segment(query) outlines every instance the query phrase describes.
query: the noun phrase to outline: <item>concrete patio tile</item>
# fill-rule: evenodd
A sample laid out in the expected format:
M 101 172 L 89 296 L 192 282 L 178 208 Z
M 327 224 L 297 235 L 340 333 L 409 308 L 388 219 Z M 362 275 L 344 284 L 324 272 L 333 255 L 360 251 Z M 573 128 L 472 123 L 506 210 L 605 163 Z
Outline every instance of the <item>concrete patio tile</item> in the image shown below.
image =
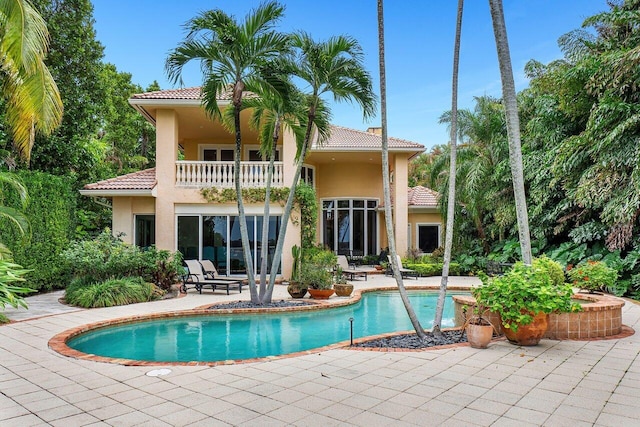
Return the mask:
M 140 411 L 131 412 L 103 419 L 106 423 L 113 426 L 122 427 L 137 427 L 142 425 L 145 423 L 151 423 L 155 421 L 158 425 L 166 425 L 166 423 L 161 422 L 150 415 L 144 413 Z
M 75 415 L 65 418 L 58 419 L 50 422 L 51 426 L 58 427 L 78 427 L 83 426 L 96 425 L 94 424 L 101 421 L 89 414 L 85 413 Z
M 26 380 L 20 378 L 7 381 L 0 383 L 0 388 L 6 396 L 13 397 L 29 394 L 36 392 L 41 391 L 41 388 L 34 384 Z
M 20 402 L 23 406 L 32 412 L 37 412 L 57 407 L 68 405 L 66 401 L 57 397 L 49 397 L 40 399 L 32 400 L 28 400 Z M 18 398 L 23 397 L 22 395 Z M 37 394 L 36 392 L 32 394 Z
M 602 426 L 612 427 L 629 426 L 638 425 L 638 421 L 637 417 L 633 417 L 631 413 L 627 416 L 623 416 L 614 414 L 606 413 L 602 413 L 598 418 L 595 425 Z
M 142 396 L 134 399 L 127 400 L 122 403 L 133 408 L 138 410 L 142 410 L 149 407 L 162 404 L 168 401 L 162 397 L 157 396 L 150 394 L 146 394 Z
M 512 405 L 499 402 L 483 398 L 479 398 L 470 403 L 467 408 L 489 413 L 489 414 L 502 415 L 510 409 Z
M 251 410 L 238 406 L 233 407 L 215 415 L 215 418 L 228 423 L 232 425 L 241 425 L 246 424 L 260 415 L 261 415 Z
M 569 418 L 567 418 L 557 414 L 552 414 L 545 422 L 543 425 L 545 427 L 565 427 L 569 426 L 574 427 L 592 427 L 594 424 L 591 422 L 581 421 Z
M 282 407 L 286 405 L 285 403 L 277 400 L 265 397 L 256 397 L 256 398 L 243 404 L 242 406 L 255 412 L 259 414 L 266 414 L 272 411 Z
M 520 407 L 516 406 L 512 406 L 504 415 L 504 417 L 513 419 L 525 422 L 534 422 L 540 425 L 550 416 L 550 412 L 543 412 L 535 410 Z
M 322 408 L 318 408 L 318 413 L 327 417 L 337 420 L 345 422 L 359 414 L 363 412 L 363 410 L 359 408 L 353 406 L 349 404 L 349 401 L 344 403 L 335 403 L 329 406 Z
M 14 402 L 12 402 L 12 405 L 8 405 L 4 404 L 0 407 L 0 421 L 6 420 L 17 417 L 29 414 L 31 412 L 22 406 L 18 405 Z
M 368 412 L 372 412 L 392 418 L 400 418 L 417 408 L 415 408 L 396 403 L 386 401 L 379 404 L 371 408 Z
M 111 406 L 120 403 L 115 400 L 111 398 L 106 396 L 98 395 L 98 397 L 93 397 L 89 399 L 73 402 L 74 405 L 86 411 L 91 411 L 100 408 Z
M 430 412 L 419 409 L 415 409 L 403 416 L 400 420 L 407 423 L 420 426 L 423 425 L 428 425 L 439 426 L 446 421 L 450 417 Z
M 436 398 L 427 402 L 418 409 L 429 413 L 433 413 L 438 414 L 447 418 L 451 417 L 463 409 L 465 405 L 459 405 L 436 400 Z
M 41 426 L 45 425 L 42 419 L 32 414 L 26 414 L 28 415 L 19 416 L 11 419 L 7 421 L 7 425 L 23 427 Z
M 394 396 L 386 401 L 390 403 L 402 405 L 415 409 L 418 408 L 424 404 L 425 400 L 431 399 L 423 396 L 419 396 L 414 394 L 406 393 L 402 393 Z
M 158 418 L 164 422 L 171 426 L 182 426 L 194 423 L 208 418 L 208 416 L 200 412 L 193 410 L 189 408 L 181 408 L 159 416 L 152 414 L 156 418 Z
M 460 406 L 465 407 L 475 400 L 477 397 L 466 394 L 459 393 L 451 390 L 447 390 L 433 399 L 441 402 L 446 402 L 452 404 Z
M 617 403 L 607 402 L 607 403 L 602 410 L 603 414 L 604 413 L 612 414 L 621 416 L 626 417 L 636 413 L 638 410 L 638 404 L 632 405 L 623 404 Z
M 586 422 L 590 423 L 594 423 L 598 417 L 600 413 L 600 408 L 593 409 L 573 406 L 567 404 L 564 402 L 554 411 L 554 415 L 556 415 L 573 420 Z
M 362 391 L 360 394 L 366 396 L 372 397 L 384 401 L 390 399 L 399 394 L 401 392 L 380 386 L 377 387 L 371 387 Z
M 98 408 L 90 410 L 85 411 L 100 420 L 105 420 L 109 418 L 117 417 L 123 415 L 136 412 L 136 410 L 132 408 L 119 403 L 114 405 L 98 407 Z
M 523 408 L 529 409 L 537 411 L 544 413 L 550 414 L 561 404 L 561 400 L 555 401 L 555 402 L 547 399 L 543 399 L 529 395 L 526 395 L 521 399 L 517 402 L 517 406 Z
M 295 425 L 307 427 L 345 427 L 351 425 L 339 420 L 318 413 L 314 413 L 296 423 Z
M 281 421 L 288 424 L 295 424 L 299 421 L 311 415 L 313 412 L 306 409 L 300 407 L 295 404 L 291 404 L 277 409 L 265 415 Z
M 361 395 L 356 394 L 348 400 L 348 405 L 362 410 L 368 410 L 382 403 L 383 400 L 369 396 Z
M 54 407 L 49 409 L 43 410 L 38 411 L 38 416 L 44 420 L 49 422 L 63 418 L 67 418 L 76 415 L 82 414 L 83 412 L 81 409 L 75 406 L 67 404 L 68 405 Z
M 464 408 L 454 415 L 452 419 L 461 421 L 466 424 L 474 424 L 486 426 L 489 426 L 499 418 L 499 415 L 489 413 L 469 408 Z
M 153 416 L 158 417 L 162 417 L 169 414 L 183 410 L 184 406 L 178 404 L 173 402 L 166 402 L 159 404 L 147 407 L 139 410 Z
M 369 427 L 382 427 L 410 425 L 409 423 L 406 423 L 397 418 L 389 417 L 383 415 L 370 412 L 362 412 L 349 420 L 349 423 L 356 426 Z

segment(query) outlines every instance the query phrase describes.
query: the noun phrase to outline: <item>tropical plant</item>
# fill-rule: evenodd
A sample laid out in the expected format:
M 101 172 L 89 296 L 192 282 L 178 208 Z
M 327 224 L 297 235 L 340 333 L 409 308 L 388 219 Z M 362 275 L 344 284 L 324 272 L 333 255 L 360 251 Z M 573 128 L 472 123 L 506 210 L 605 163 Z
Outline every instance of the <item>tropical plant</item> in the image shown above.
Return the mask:
M 328 139 L 330 130 L 329 125 L 330 111 L 323 101 L 323 96 L 332 96 L 335 101 L 351 101 L 361 106 L 365 119 L 372 116 L 375 110 L 375 96 L 372 89 L 371 77 L 364 67 L 362 48 L 355 39 L 345 36 L 335 36 L 324 42 L 314 41 L 308 33 L 294 33 L 291 38 L 293 53 L 281 66 L 281 72 L 294 74 L 296 80 L 309 89 L 305 93 L 306 127 L 302 143 L 297 147 L 296 160 L 296 168 L 290 190 L 281 220 L 281 225 L 270 272 L 269 287 L 265 296 L 265 301 L 270 301 L 275 281 L 277 268 L 280 263 L 285 236 L 294 201 L 295 191 L 307 153 L 312 143 L 321 144 Z
M 24 300 L 23 295 L 27 294 L 35 291 L 29 288 L 16 285 L 25 281 L 23 276 L 30 271 L 25 269 L 20 266 L 4 259 L 0 259 L 0 308 L 4 309 L 7 304 L 15 308 L 22 307 L 26 308 L 27 304 Z
M 0 171 L 0 219 L 3 218 L 11 222 L 22 236 L 28 236 L 30 230 L 29 221 L 25 214 L 20 210 L 7 206 L 3 206 L 3 193 L 5 188 L 9 187 L 13 188 L 18 195 L 23 210 L 26 209 L 29 200 L 27 190 L 15 174 L 8 172 L 4 172 Z M 0 239 L 0 260 L 5 259 L 11 259 L 11 251 Z
M 5 103 L 5 120 L 12 134 L 15 148 L 28 163 L 36 132 L 49 135 L 61 122 L 63 106 L 56 84 L 44 62 L 48 48 L 49 36 L 45 22 L 27 0 L 8 0 L 0 3 L 0 67 L 2 71 L 2 84 L 1 93 Z
M 472 294 L 480 305 L 485 306 L 492 311 L 500 314 L 504 327 L 516 331 L 519 325 L 526 325 L 532 322 L 533 318 L 537 313 L 566 312 L 579 310 L 579 305 L 571 303 L 572 290 L 571 285 L 565 284 L 558 286 L 554 283 L 546 268 L 526 265 L 522 262 L 518 262 L 502 276 L 489 277 L 485 274 L 479 275 L 483 285 L 472 290 Z
M 589 291 L 590 292 L 601 291 L 614 288 L 618 277 L 618 272 L 614 269 L 607 266 L 604 262 L 590 260 L 569 270 L 568 275 L 574 286 L 580 289 Z
M 284 7 L 277 2 L 271 1 L 261 5 L 250 13 L 241 24 L 235 18 L 218 9 L 202 12 L 185 24 L 188 32 L 184 41 L 170 53 L 166 61 L 166 70 L 169 77 L 174 83 L 182 81 L 182 72 L 185 65 L 192 61 L 201 62 L 203 74 L 203 104 L 206 111 L 212 118 L 221 118 L 221 112 L 217 102 L 220 94 L 230 92 L 234 113 L 233 125 L 230 130 L 235 133 L 235 157 L 234 176 L 243 252 L 251 295 L 251 302 L 260 303 L 260 297 L 256 286 L 241 186 L 240 175 L 242 138 L 241 131 L 240 113 L 243 108 L 243 94 L 247 91 L 254 91 L 259 94 L 264 93 L 263 87 L 268 83 L 264 80 L 263 67 L 266 62 L 284 54 L 288 46 L 288 37 L 274 30 L 274 26 L 283 15 Z
M 68 304 L 88 308 L 109 307 L 150 301 L 159 298 L 164 292 L 151 283 L 144 282 L 141 278 L 130 278 L 110 279 L 103 282 L 87 284 L 77 284 L 66 289 L 65 295 L 65 299 Z
M 449 186 L 445 232 L 445 243 L 443 265 L 441 282 L 436 307 L 432 332 L 437 336 L 442 336 L 441 327 L 452 253 L 455 209 L 456 193 L 456 177 L 457 173 L 456 168 L 457 144 L 457 105 L 459 56 L 464 0 L 458 0 L 456 27 L 454 46 L 452 84 L 452 103 L 450 128 L 449 157 L 450 166 L 449 177 Z
M 379 61 L 380 83 L 381 111 L 381 124 L 382 166 L 383 188 L 384 208 L 385 224 L 389 249 L 392 271 L 397 284 L 400 296 L 418 338 L 425 340 L 426 334 L 412 306 L 402 279 L 402 275 L 399 269 L 391 207 L 391 188 L 389 172 L 389 154 L 387 128 L 386 78 L 385 48 L 384 39 L 384 4 L 383 0 L 377 0 Z
M 562 286 L 565 282 L 565 278 L 564 271 L 561 265 L 557 262 L 543 255 L 543 256 L 534 259 L 532 263 L 533 267 L 542 269 L 546 271 L 549 275 L 553 284 L 557 286 Z
M 300 280 L 302 284 L 314 289 L 330 289 L 333 284 L 333 267 L 336 265 L 337 259 L 336 255 L 331 251 L 323 249 L 319 247 L 313 247 L 305 251 L 300 274 Z
M 290 280 L 294 282 L 299 281 L 299 277 L 301 265 L 301 248 L 295 244 L 291 249 L 292 256 L 293 262 L 291 276 Z

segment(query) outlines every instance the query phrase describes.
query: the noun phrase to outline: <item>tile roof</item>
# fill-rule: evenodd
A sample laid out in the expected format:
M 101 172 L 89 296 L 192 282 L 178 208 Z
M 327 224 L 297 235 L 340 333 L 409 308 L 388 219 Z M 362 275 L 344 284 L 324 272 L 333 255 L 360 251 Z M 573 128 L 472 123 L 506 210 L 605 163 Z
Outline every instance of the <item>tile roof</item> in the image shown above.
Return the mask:
M 408 196 L 407 203 L 409 207 L 436 208 L 438 207 L 438 200 L 440 196 L 438 192 L 423 186 L 418 186 L 414 187 L 408 187 Z M 384 208 L 384 203 L 383 201 L 379 206 L 379 208 Z M 393 206 L 394 201 L 392 196 L 391 202 Z
M 82 190 L 147 190 L 151 191 L 156 185 L 156 179 L 155 168 L 148 169 L 109 179 L 85 185 Z
M 433 207 L 437 207 L 438 205 L 439 193 L 431 189 L 421 186 L 416 186 L 408 189 L 408 206 Z
M 329 140 L 320 145 L 314 144 L 312 149 L 315 151 L 321 151 L 325 150 L 334 151 L 337 149 L 347 150 L 354 149 L 360 150 L 365 149 L 381 149 L 382 145 L 382 136 L 366 131 L 360 131 L 347 128 L 341 126 L 331 125 L 331 133 Z M 423 151 L 425 147 L 418 143 L 402 139 L 388 137 L 388 144 L 390 149 L 413 149 Z
M 173 99 L 196 100 L 201 100 L 201 87 L 190 87 L 188 88 L 184 88 L 164 90 L 135 94 L 130 97 L 133 99 Z

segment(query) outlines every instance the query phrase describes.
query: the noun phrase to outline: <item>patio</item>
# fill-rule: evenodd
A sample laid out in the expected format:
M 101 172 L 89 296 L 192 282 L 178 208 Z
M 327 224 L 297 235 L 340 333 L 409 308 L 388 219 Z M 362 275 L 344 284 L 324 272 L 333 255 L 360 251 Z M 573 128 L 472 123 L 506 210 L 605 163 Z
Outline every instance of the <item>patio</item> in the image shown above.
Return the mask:
M 40 316 L 0 327 L 0 425 L 31 426 L 131 426 L 294 425 L 314 426 L 341 425 L 383 426 L 396 425 L 493 426 L 603 426 L 640 425 L 636 401 L 640 391 L 640 336 L 636 334 L 623 339 L 592 341 L 561 341 L 545 340 L 537 347 L 516 347 L 504 341 L 493 342 L 487 350 L 476 350 L 467 346 L 415 352 L 387 352 L 332 350 L 296 357 L 225 366 L 170 366 L 168 375 L 148 376 L 149 372 L 163 367 L 132 367 L 68 358 L 49 350 L 47 342 L 55 334 L 83 324 L 138 314 L 186 309 L 217 301 L 248 299 L 249 293 L 225 295 L 205 291 L 201 296 L 193 291 L 183 298 L 127 306 L 88 310 L 64 307 L 49 296 L 49 301 L 34 302 L 27 316 Z M 640 306 L 628 301 L 623 310 L 623 323 L 635 329 L 640 328 Z M 373 274 L 368 281 L 353 281 L 357 288 L 395 285 L 394 279 Z M 468 286 L 476 282 L 475 278 L 457 277 L 449 280 L 450 286 Z M 408 285 L 439 285 L 439 277 L 411 280 Z M 276 286 L 273 299 L 288 298 L 285 286 Z M 24 310 L 7 310 L 8 317 L 18 319 L 25 314 Z

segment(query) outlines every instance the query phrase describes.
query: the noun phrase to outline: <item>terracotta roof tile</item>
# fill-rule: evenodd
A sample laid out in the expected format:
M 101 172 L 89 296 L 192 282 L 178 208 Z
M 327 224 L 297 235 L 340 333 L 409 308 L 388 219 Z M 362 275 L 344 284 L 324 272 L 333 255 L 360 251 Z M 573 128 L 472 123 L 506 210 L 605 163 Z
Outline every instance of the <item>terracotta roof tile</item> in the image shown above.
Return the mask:
M 155 168 L 148 169 L 109 179 L 85 185 L 82 189 L 86 190 L 152 190 L 156 184 L 156 179 Z
M 130 97 L 133 99 L 174 99 L 197 100 L 201 99 L 201 87 L 191 87 L 189 88 L 184 88 L 164 90 L 135 94 Z
M 421 186 L 417 186 L 408 189 L 408 206 L 437 207 L 438 205 L 439 193 L 431 189 Z
M 420 186 L 414 187 L 408 187 L 408 206 L 430 208 L 437 208 L 438 206 L 439 193 L 433 190 L 426 187 Z M 379 205 L 380 209 L 384 207 L 384 202 Z M 391 202 L 393 206 L 394 201 L 392 196 Z
M 331 125 L 331 134 L 328 141 L 320 145 L 314 144 L 312 149 L 315 151 L 321 151 L 325 150 L 332 151 L 339 149 L 347 150 L 354 149 L 360 150 L 365 149 L 369 149 L 380 150 L 382 146 L 382 139 L 380 135 L 364 131 L 360 131 L 347 128 L 341 126 Z M 390 149 L 407 149 L 424 150 L 424 146 L 418 143 L 401 139 L 389 137 L 388 144 Z

